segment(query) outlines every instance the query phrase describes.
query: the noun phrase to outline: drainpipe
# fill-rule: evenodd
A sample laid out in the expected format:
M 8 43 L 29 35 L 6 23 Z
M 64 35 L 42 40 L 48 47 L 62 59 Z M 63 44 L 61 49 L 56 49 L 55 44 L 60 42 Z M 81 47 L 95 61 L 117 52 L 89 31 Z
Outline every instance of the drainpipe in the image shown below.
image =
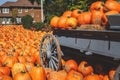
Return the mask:
M 40 7 L 41 5 L 41 22 L 45 21 L 44 20 L 43 13 L 43 0 L 41 0 L 40 5 L 41 3 Z

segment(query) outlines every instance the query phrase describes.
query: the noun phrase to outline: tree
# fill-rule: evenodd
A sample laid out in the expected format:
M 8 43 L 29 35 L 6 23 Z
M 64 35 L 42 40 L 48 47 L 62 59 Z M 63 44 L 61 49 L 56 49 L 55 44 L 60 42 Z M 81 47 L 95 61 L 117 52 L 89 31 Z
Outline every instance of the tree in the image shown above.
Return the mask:
M 12 9 L 12 20 L 11 18 L 12 23 L 16 24 L 17 22 L 16 18 L 17 18 L 18 13 L 18 9 L 17 8 L 13 8 L 15 9 Z
M 33 19 L 31 15 L 25 15 L 27 16 L 23 16 L 21 20 L 23 25 L 26 29 L 30 29 L 31 28 L 33 23 Z

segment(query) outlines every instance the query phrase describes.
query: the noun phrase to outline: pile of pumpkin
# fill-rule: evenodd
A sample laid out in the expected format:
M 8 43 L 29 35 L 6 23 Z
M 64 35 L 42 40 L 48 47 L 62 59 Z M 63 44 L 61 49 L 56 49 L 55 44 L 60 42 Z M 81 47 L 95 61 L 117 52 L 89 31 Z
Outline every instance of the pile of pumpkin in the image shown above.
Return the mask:
M 51 19 L 50 24 L 53 28 L 58 28 L 69 29 L 73 29 L 77 27 L 77 26 L 84 25 L 90 25 L 90 24 L 94 25 L 99 25 L 103 27 L 105 27 L 108 23 L 107 15 L 108 17 L 108 15 L 119 14 L 120 12 L 120 3 L 118 2 L 116 1 L 118 0 L 106 0 L 105 2 L 99 1 L 93 2 L 90 6 L 89 11 L 87 11 L 85 12 L 79 9 L 76 9 L 72 11 L 68 10 L 63 13 L 62 16 L 58 17 L 60 16 L 55 16 Z M 100 26 L 96 26 L 98 27 Z
M 51 34 L 51 32 L 34 31 L 29 30 L 25 29 L 24 28 L 22 25 L 0 25 L 0 80 L 12 80 L 11 78 L 13 78 L 14 74 L 18 71 L 20 70 L 14 70 L 12 69 L 16 69 L 14 68 L 16 67 L 20 68 L 25 65 L 27 69 L 29 69 L 33 66 L 35 65 L 33 64 L 39 64 L 40 66 L 40 61 L 39 50 L 40 52 L 39 48 L 40 42 L 43 36 L 47 33 Z M 28 80 L 26 79 L 21 79 L 21 77 L 19 80 Z M 12 75 L 12 70 L 13 70 L 14 71 Z M 14 79 L 14 80 L 18 80 L 18 79 Z M 19 66 L 16 66 L 17 65 Z

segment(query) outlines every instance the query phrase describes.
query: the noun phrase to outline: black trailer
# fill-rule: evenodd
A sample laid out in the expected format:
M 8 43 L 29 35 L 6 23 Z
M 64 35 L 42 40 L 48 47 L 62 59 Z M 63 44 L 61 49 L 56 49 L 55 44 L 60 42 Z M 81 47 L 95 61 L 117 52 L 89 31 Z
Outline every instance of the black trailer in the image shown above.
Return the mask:
M 79 50 L 80 52 L 84 52 L 85 55 L 89 55 L 98 54 L 100 55 L 109 57 L 113 59 L 113 61 L 117 61 L 118 63 L 119 64 L 120 62 L 120 30 L 119 32 L 120 26 L 120 15 L 114 15 L 107 17 L 110 19 L 108 20 L 113 22 L 112 23 L 110 22 L 110 26 L 109 30 L 79 30 L 73 29 L 69 30 L 59 29 L 54 29 L 53 31 L 53 35 L 49 34 L 46 34 L 43 38 L 40 45 L 40 56 L 43 67 L 48 67 L 53 69 L 54 70 L 59 70 L 61 66 L 61 59 L 62 55 L 64 55 L 61 50 L 60 46 L 63 46 Z M 120 80 L 119 78 L 120 72 L 120 67 L 118 64 L 118 68 L 116 69 L 115 78 L 114 80 Z M 115 29 L 114 27 L 115 25 Z

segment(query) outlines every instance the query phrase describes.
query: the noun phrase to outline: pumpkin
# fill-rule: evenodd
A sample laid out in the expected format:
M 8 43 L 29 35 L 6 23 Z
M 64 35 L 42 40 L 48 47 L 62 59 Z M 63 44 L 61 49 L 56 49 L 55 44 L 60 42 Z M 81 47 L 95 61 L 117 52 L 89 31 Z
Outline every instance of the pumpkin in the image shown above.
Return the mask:
M 18 62 L 23 63 L 27 62 L 26 61 L 26 58 L 23 56 L 19 56 L 17 57 L 18 61 Z
M 109 72 L 109 76 L 110 80 L 114 80 L 114 76 L 116 71 L 114 70 L 110 70 Z
M 72 11 L 65 11 L 62 15 L 62 16 L 67 17 L 71 17 Z
M 66 23 L 67 17 L 61 16 L 59 20 L 58 21 L 58 25 L 57 23 L 58 27 L 59 28 L 64 28 L 65 30 L 66 26 Z
M 10 76 L 6 75 L 2 75 L 1 77 L 0 75 L 0 80 L 13 80 Z
M 2 66 L 2 62 L 0 60 L 0 66 Z M 0 56 L 0 58 L 1 58 L 1 57 Z
M 98 10 L 94 10 L 93 12 L 92 10 L 91 23 L 97 25 L 101 25 L 102 23 L 102 21 L 103 19 L 105 24 L 107 22 L 105 18 L 104 20 L 104 13 L 102 11 Z
M 34 56 L 32 56 L 28 55 L 30 56 L 25 56 L 26 62 L 29 62 L 34 64 L 36 61 L 36 60 Z
M 14 80 L 32 80 L 28 72 L 20 71 L 22 72 L 17 73 L 13 79 Z
M 103 80 L 112 80 L 110 79 L 109 79 L 108 75 L 104 75 Z
M 100 74 L 99 73 L 100 80 L 103 80 L 104 75 Z
M 61 60 L 62 67 L 64 67 L 66 62 L 62 57 Z
M 90 64 L 89 66 L 87 61 L 84 61 L 80 62 L 80 63 L 78 67 L 78 71 L 82 73 L 84 76 L 89 75 L 93 73 L 93 68 Z
M 97 2 L 93 2 L 90 6 L 90 11 L 96 10 L 100 9 L 99 10 L 103 12 L 104 7 L 104 3 L 101 1 L 95 1 Z
M 32 80 L 46 80 L 46 76 L 45 71 L 43 67 L 40 67 L 37 63 L 37 66 L 35 66 L 31 69 L 30 73 Z
M 112 10 L 107 12 L 104 14 L 107 15 L 119 14 L 119 12 L 114 10 Z
M 112 11 L 105 12 L 103 15 L 102 21 L 102 25 L 106 26 L 108 22 L 108 20 L 107 16 L 109 15 L 120 14 L 118 13 L 120 12 L 116 11 L 110 10 Z
M 4 64 L 6 64 L 6 66 L 9 66 L 7 67 L 12 68 L 14 64 L 18 62 L 17 58 L 13 56 L 7 56 L 3 63 Z
M 109 0 L 105 2 L 104 9 L 106 12 L 109 11 L 113 10 L 116 11 L 120 12 L 120 6 L 119 2 L 112 0 L 114 1 L 109 1 Z
M 64 69 L 68 72 L 71 70 L 73 70 L 77 71 L 78 65 L 76 61 L 72 59 L 66 61 Z
M 100 75 L 94 74 L 86 76 L 85 76 L 83 80 L 100 80 L 102 79 L 98 76 Z
M 0 76 L 4 75 L 2 74 L 4 73 L 0 72 Z
M 83 75 L 80 73 L 76 71 L 72 70 L 70 71 L 69 71 L 67 76 L 66 79 L 67 80 L 83 80 Z
M 74 11 L 73 9 L 71 16 L 77 19 L 79 15 L 79 13 L 80 15 L 83 11 L 79 9 L 75 9 Z
M 25 62 L 24 64 L 26 68 L 27 72 L 30 72 L 31 70 L 34 66 L 34 64 L 33 63 Z
M 80 25 L 89 24 L 91 23 L 91 12 L 84 12 L 80 14 L 77 19 L 78 21 L 79 26 Z
M 77 19 L 72 17 L 68 17 L 65 23 L 65 28 L 70 29 L 68 28 L 72 29 L 70 28 L 76 28 L 77 24 Z
M 13 66 L 11 72 L 12 70 L 12 77 L 13 77 L 19 72 L 23 71 L 27 71 L 25 65 L 22 63 L 15 63 Z
M 58 71 L 52 71 L 49 75 L 48 80 L 66 80 L 67 73 L 65 73 L 67 72 L 63 70 L 61 71 L 56 72 Z
M 50 74 L 53 70 L 50 68 L 44 68 L 46 75 L 47 79 L 48 78 Z
M 57 25 L 59 18 L 58 16 L 54 16 L 50 21 L 50 26 L 54 28 L 55 28 L 59 25 Z
M 10 68 L 6 66 L 1 66 L 0 69 L 0 73 L 2 73 L 4 75 L 8 75 L 9 77 L 10 73 Z

